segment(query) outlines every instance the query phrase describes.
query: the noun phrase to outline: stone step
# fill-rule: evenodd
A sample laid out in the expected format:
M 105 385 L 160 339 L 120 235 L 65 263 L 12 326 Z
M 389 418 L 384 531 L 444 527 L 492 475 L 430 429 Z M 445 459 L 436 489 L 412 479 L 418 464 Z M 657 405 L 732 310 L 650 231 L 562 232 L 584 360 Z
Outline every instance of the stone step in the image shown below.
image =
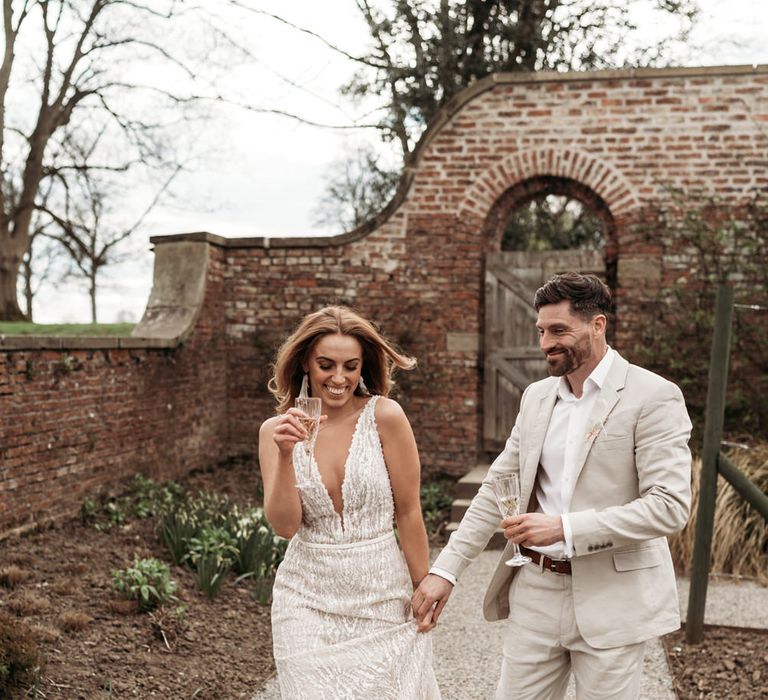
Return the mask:
M 485 464 L 478 464 L 460 479 L 458 480 L 456 490 L 456 498 L 461 499 L 470 499 L 474 497 L 487 473 L 489 465 Z
M 471 498 L 458 498 L 453 500 L 451 510 L 450 522 L 456 522 L 456 523 L 460 522 L 471 502 Z
M 457 482 L 455 499 L 452 503 L 451 514 L 451 521 L 446 528 L 446 537 L 457 529 L 460 522 L 483 481 L 489 468 L 489 464 L 478 464 Z M 506 543 L 502 530 L 498 529 L 494 534 L 488 544 L 487 549 L 502 549 Z

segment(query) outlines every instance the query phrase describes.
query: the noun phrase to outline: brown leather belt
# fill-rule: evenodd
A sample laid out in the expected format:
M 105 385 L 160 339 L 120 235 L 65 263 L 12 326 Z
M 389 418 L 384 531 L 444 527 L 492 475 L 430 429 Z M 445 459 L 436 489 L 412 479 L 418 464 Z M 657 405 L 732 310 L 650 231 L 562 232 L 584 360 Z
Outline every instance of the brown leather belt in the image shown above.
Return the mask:
M 538 565 L 541 563 L 543 570 L 551 571 L 557 573 L 571 575 L 571 562 L 568 560 L 555 560 L 534 550 L 529 549 L 521 545 L 520 549 L 522 553 L 530 557 L 534 563 Z

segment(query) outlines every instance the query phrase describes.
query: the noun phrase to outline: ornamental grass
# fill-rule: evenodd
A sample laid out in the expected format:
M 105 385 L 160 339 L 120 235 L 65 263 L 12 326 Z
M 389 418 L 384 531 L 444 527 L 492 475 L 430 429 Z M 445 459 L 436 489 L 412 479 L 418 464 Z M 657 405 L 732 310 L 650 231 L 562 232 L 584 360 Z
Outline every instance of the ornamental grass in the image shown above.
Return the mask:
M 768 585 L 768 524 L 756 510 L 736 492 L 723 477 L 719 475 L 715 509 L 710 572 L 714 573 L 755 579 Z M 701 462 L 700 458 L 694 460 L 692 472 L 692 499 L 691 516 L 684 530 L 669 538 L 673 559 L 681 573 L 688 575 L 691 567 L 698 503 Z M 760 443 L 747 449 L 735 448 L 728 450 L 727 457 L 764 493 L 768 493 L 768 443 Z

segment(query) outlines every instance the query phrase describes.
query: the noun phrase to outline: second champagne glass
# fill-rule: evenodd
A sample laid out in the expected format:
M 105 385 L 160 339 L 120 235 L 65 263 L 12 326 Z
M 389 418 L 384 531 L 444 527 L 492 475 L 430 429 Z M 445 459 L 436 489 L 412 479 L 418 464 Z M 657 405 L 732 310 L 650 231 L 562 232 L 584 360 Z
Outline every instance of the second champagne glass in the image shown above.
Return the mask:
M 510 474 L 510 475 L 498 478 L 491 482 L 494 494 L 503 517 L 519 514 L 520 506 L 520 486 L 518 474 Z M 518 544 L 512 542 L 513 552 L 513 557 L 504 563 L 509 566 L 521 566 L 532 561 L 530 557 L 524 556 L 521 552 Z

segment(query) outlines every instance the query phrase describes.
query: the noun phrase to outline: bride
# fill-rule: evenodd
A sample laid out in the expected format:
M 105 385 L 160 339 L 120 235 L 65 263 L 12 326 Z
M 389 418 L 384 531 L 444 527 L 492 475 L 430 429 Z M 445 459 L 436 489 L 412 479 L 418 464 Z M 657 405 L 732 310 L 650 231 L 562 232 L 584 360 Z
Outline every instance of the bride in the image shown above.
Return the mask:
M 429 630 L 434 627 L 429 616 L 419 625 L 410 614 L 410 594 L 428 570 L 428 543 L 419 502 L 420 467 L 416 443 L 409 423 L 400 405 L 388 398 L 393 368 L 411 369 L 416 361 L 398 353 L 371 323 L 345 307 L 328 307 L 305 317 L 279 350 L 270 386 L 280 414 L 265 421 L 259 434 L 259 457 L 263 480 L 265 513 L 278 535 L 292 539 L 275 580 L 272 609 L 274 655 L 283 699 L 316 699 L 439 700 L 440 696 L 432 668 Z M 303 414 L 292 405 L 299 394 L 322 398 L 323 417 L 313 454 L 305 451 L 303 441 L 308 435 L 298 419 Z M 400 547 L 393 531 L 393 518 L 397 525 Z

